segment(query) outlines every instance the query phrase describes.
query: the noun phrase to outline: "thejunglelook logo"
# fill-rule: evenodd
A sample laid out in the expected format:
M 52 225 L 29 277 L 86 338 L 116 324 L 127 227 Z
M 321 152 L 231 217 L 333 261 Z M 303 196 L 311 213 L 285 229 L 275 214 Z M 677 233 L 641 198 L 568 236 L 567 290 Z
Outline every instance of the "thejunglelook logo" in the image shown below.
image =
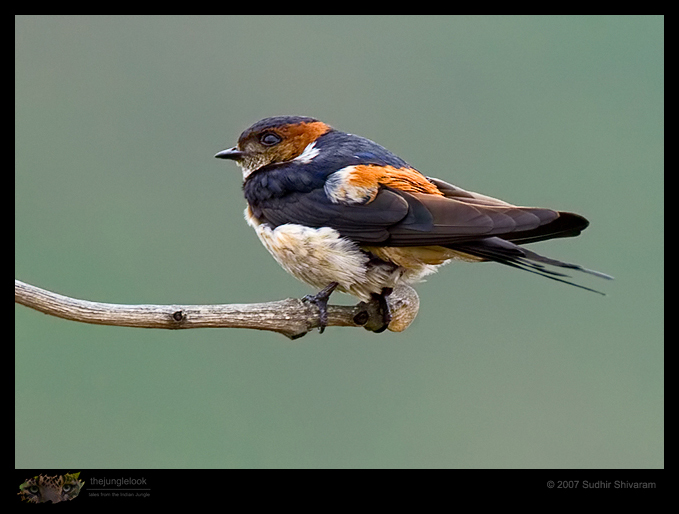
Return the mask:
M 53 503 L 74 499 L 78 495 L 85 482 L 79 480 L 80 472 L 76 473 L 54 476 L 47 476 L 41 475 L 28 479 L 20 485 L 20 491 L 18 494 L 22 500 L 32 503 L 40 503 L 50 501 Z

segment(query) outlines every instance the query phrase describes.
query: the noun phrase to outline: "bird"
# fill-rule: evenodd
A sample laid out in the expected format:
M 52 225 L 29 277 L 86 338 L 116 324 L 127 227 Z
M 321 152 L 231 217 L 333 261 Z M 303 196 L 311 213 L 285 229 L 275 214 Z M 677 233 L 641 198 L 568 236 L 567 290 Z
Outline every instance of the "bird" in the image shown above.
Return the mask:
M 552 239 L 578 236 L 590 223 L 582 216 L 574 213 L 543 208 L 517 206 L 495 198 L 463 189 L 440 179 L 426 176 L 389 150 L 367 138 L 340 131 L 311 116 L 273 116 L 258 121 L 241 133 L 236 145 L 216 154 L 215 158 L 231 160 L 242 168 L 244 194 L 247 204 L 245 219 L 277 262 L 290 274 L 320 291 L 301 299 L 318 307 L 320 333 L 328 326 L 327 305 L 331 294 L 336 290 L 353 295 L 363 301 L 376 301 L 384 322 L 375 332 L 386 330 L 392 318 L 387 299 L 399 283 L 414 284 L 450 261 L 482 262 L 489 261 L 520 269 L 597 293 L 601 292 L 570 281 L 563 269 L 575 270 L 608 279 L 609 275 L 538 254 L 520 245 Z

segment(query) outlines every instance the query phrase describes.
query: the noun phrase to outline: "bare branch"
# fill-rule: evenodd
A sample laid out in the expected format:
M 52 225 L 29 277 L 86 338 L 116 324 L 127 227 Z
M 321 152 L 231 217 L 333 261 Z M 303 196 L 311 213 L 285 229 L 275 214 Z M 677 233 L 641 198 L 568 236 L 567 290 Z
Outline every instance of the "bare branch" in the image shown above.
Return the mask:
M 318 326 L 318 311 L 314 305 L 291 298 L 271 302 L 251 304 L 197 305 L 129 305 L 94 302 L 68 297 L 15 280 L 15 302 L 50 315 L 84 323 L 144 328 L 182 329 L 195 328 L 244 328 L 274 331 L 293 339 L 300 337 Z M 371 331 L 381 325 L 381 317 L 376 304 L 362 302 L 354 306 L 328 306 L 328 326 L 363 327 Z M 416 317 L 419 307 L 419 299 L 416 292 L 408 286 L 398 286 L 388 298 L 393 318 L 388 330 L 399 332 L 405 330 Z

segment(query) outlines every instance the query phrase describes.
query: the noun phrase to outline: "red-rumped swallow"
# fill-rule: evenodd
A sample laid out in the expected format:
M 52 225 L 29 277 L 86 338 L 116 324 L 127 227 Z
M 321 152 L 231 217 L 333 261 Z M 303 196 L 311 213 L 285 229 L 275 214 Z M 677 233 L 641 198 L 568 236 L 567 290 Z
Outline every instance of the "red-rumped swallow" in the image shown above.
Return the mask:
M 568 276 L 551 268 L 567 268 L 611 279 L 607 275 L 572 264 L 541 256 L 518 245 L 556 238 L 577 236 L 590 224 L 583 216 L 549 209 L 516 206 L 494 198 L 465 190 L 438 179 L 425 176 L 394 154 L 369 139 L 339 131 L 313 117 L 281 116 L 262 119 L 243 132 L 236 146 L 217 153 L 217 158 L 234 160 L 243 170 L 244 194 L 248 205 L 244 216 L 264 245 L 283 268 L 298 279 L 321 290 L 318 294 L 304 297 L 319 307 L 321 333 L 327 322 L 327 300 L 335 288 L 364 300 L 377 299 L 382 310 L 385 329 L 391 319 L 386 298 L 397 284 L 417 282 L 449 261 L 494 261 L 596 292 L 567 280 Z

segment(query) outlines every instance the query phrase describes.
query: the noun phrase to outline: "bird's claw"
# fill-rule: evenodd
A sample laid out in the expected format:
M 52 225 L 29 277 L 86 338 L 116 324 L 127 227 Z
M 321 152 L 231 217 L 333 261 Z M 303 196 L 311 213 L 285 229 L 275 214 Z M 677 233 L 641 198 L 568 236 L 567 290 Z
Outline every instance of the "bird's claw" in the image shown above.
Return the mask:
M 330 284 L 316 294 L 314 295 L 305 295 L 302 299 L 302 301 L 312 303 L 319 309 L 319 333 L 323 333 L 328 323 L 328 314 L 327 307 L 329 298 L 338 285 L 338 282 L 331 282 Z
M 382 315 L 383 325 L 379 328 L 373 331 L 376 333 L 380 333 L 383 332 L 387 329 L 389 324 L 392 320 L 391 310 L 386 299 L 393 291 L 393 288 L 387 287 L 382 289 L 381 294 L 372 293 L 373 300 L 377 302 L 380 311 Z

